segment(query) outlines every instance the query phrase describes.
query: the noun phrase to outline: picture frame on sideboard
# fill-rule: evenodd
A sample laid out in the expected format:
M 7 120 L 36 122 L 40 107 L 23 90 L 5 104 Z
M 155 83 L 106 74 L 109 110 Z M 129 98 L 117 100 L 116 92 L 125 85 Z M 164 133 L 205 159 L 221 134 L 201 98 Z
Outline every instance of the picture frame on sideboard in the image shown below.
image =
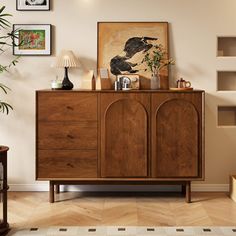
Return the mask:
M 162 45 L 168 59 L 169 50 L 168 22 L 97 22 L 97 59 L 97 68 L 107 68 L 112 81 L 115 81 L 117 75 L 126 74 L 138 74 L 143 89 L 148 88 L 148 83 L 146 81 L 150 81 L 150 73 L 143 62 L 145 53 L 155 45 Z M 162 76 L 168 77 L 169 72 L 167 66 L 160 71 Z

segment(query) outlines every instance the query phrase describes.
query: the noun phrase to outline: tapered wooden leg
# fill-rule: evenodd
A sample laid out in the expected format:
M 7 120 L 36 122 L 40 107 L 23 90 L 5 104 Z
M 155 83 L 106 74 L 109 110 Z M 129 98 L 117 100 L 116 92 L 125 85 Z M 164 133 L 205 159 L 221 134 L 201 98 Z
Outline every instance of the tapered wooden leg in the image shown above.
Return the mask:
M 50 203 L 54 203 L 54 184 L 51 180 L 50 182 L 49 193 L 49 201 Z
M 58 184 L 55 185 L 55 190 L 56 194 L 59 194 L 60 192 L 60 185 Z
M 188 203 L 191 203 L 191 183 L 192 182 L 188 181 L 186 183 L 186 196 L 185 194 L 186 198 L 186 202 Z

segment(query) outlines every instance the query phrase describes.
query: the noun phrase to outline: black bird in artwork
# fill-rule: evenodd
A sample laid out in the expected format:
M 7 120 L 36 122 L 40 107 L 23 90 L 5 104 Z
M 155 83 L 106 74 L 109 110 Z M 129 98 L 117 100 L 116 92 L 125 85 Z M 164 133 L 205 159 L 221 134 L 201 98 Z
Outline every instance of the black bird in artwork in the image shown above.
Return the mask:
M 131 58 L 129 58 L 125 56 L 123 57 L 118 55 L 113 58 L 112 58 L 110 62 L 111 72 L 114 75 L 118 75 L 123 73 L 121 72 L 137 73 L 138 71 L 139 70 L 134 70 L 133 67 L 137 66 L 137 63 L 134 63 L 136 64 L 126 61 Z
M 116 55 L 116 56 L 111 59 L 110 63 L 111 73 L 114 75 L 118 75 L 123 73 L 121 72 L 130 73 L 136 73 L 140 70 L 135 69 L 135 67 L 139 64 L 137 63 L 132 63 L 127 60 L 131 60 L 133 56 L 138 53 L 141 52 L 145 53 L 146 52 L 154 46 L 153 44 L 148 41 L 154 41 L 158 40 L 157 38 L 149 37 L 132 37 L 127 40 L 124 47 L 123 52 L 124 54 L 125 52 L 125 56 Z
M 156 41 L 157 39 L 158 38 L 146 37 L 133 37 L 129 39 L 125 42 L 124 52 L 126 52 L 126 57 L 130 58 L 134 56 L 137 53 L 143 51 L 144 53 L 146 52 L 153 47 L 153 44 L 152 44 L 147 41 Z

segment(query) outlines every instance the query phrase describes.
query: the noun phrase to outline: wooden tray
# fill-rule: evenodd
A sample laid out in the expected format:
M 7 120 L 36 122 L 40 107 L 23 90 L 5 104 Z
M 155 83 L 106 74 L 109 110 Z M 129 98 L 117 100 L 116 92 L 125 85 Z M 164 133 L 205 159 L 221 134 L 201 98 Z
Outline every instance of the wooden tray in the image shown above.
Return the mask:
M 190 87 L 186 88 L 170 88 L 170 90 L 179 91 L 184 91 L 189 90 L 190 91 L 194 89 Z

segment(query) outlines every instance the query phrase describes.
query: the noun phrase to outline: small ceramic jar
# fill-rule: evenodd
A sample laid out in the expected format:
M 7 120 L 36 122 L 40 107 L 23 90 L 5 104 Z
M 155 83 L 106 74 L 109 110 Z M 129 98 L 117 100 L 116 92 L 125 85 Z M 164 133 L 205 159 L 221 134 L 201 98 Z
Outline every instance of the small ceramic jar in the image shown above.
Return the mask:
M 57 79 L 55 81 L 54 79 L 51 83 L 51 89 L 54 90 L 62 89 L 62 81 L 61 81 Z

